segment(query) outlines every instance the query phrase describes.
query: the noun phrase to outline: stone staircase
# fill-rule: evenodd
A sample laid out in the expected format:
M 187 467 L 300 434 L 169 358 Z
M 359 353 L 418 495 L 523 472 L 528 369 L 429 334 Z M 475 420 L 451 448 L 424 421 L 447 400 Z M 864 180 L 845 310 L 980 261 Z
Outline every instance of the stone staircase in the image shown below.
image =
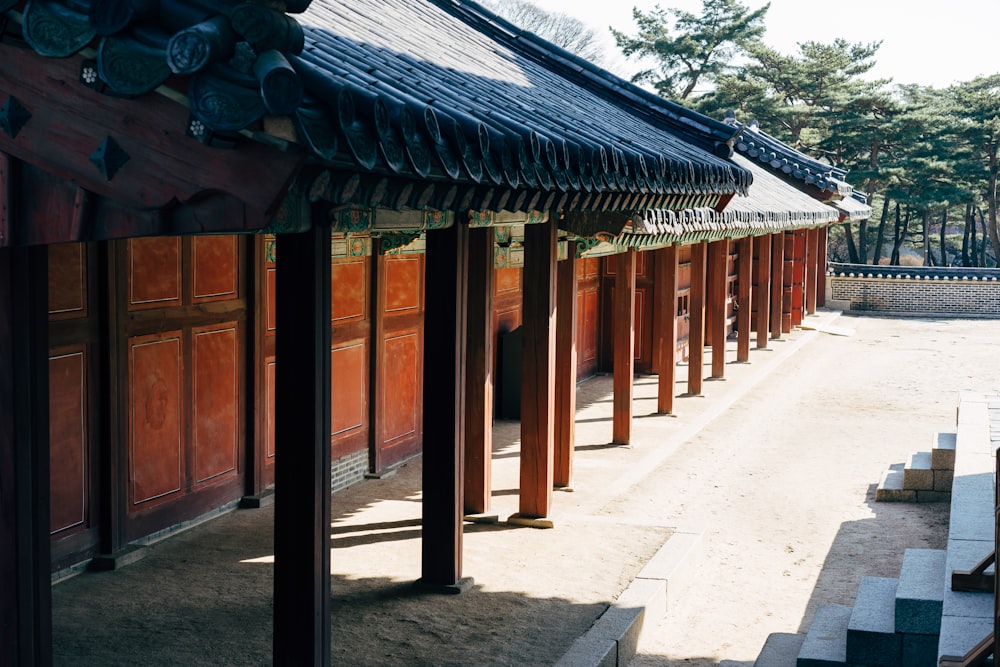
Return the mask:
M 915 485 L 924 486 L 949 462 L 953 480 L 949 478 L 951 508 L 947 550 L 906 549 L 898 579 L 862 576 L 853 607 L 830 605 L 818 607 L 807 633 L 774 633 L 769 636 L 753 667 L 938 667 L 947 656 L 961 658 L 993 630 L 994 597 L 993 592 L 952 590 L 952 572 L 971 570 L 994 550 L 996 489 L 995 447 L 1000 443 L 1000 396 L 962 395 L 959 405 L 957 434 L 936 434 L 933 448 L 928 457 L 917 457 Z M 902 489 L 915 495 L 909 499 L 916 501 L 920 492 L 947 493 L 933 488 Z
M 930 451 L 920 451 L 911 453 L 905 465 L 893 465 L 883 473 L 876 490 L 875 498 L 876 502 L 946 502 L 950 500 L 953 480 L 957 433 L 939 432 L 933 435 Z

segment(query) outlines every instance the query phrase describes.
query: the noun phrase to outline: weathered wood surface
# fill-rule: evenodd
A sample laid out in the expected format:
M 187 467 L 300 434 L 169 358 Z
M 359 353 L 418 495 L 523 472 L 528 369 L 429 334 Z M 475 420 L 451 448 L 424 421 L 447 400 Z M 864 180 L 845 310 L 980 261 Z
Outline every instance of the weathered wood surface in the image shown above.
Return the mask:
M 281 501 L 275 505 L 274 542 L 275 546 L 274 589 L 273 658 L 275 665 L 331 665 L 330 585 L 331 459 L 329 439 L 331 419 L 331 275 L 329 226 L 318 225 L 306 233 L 279 235 L 277 300 L 283 307 L 277 310 L 277 361 L 275 421 L 276 439 L 282 443 L 280 461 L 276 466 L 276 486 L 281 489 Z
M 616 264 L 613 321 L 613 395 L 612 444 L 629 445 L 631 440 L 635 338 L 636 253 L 632 250 L 615 256 Z
M 6 665 L 50 665 L 52 660 L 49 512 L 49 451 L 48 350 L 46 294 L 47 276 L 47 248 L 10 248 L 0 250 L 0 369 L 0 436 L 0 500 L 0 591 L 0 664 Z
M 741 363 L 749 361 L 752 303 L 752 268 L 753 264 L 752 247 L 753 238 L 745 237 L 737 241 L 738 254 L 737 337 L 737 355 L 736 360 Z
M 522 369 L 521 388 L 521 437 L 519 513 L 526 517 L 547 517 L 551 508 L 553 477 L 555 401 L 556 285 L 557 251 L 556 228 L 554 220 L 543 224 L 525 226 L 525 253 L 523 307 Z
M 769 323 L 771 338 L 776 339 L 781 339 L 783 329 L 782 325 L 783 319 L 784 287 L 783 277 L 784 273 L 785 249 L 784 233 L 781 232 L 771 235 L 771 265 L 770 288 L 771 293 L 770 308 L 770 318 Z
M 771 293 L 771 275 L 772 235 L 766 234 L 755 238 L 754 242 L 757 246 L 756 279 L 757 287 L 755 291 L 756 311 L 756 349 L 767 349 L 769 337 Z
M 570 252 L 567 259 L 559 262 L 557 272 L 556 388 L 555 456 L 554 485 L 564 487 L 571 485 L 575 439 L 577 361 L 577 312 L 578 292 L 577 259 L 574 252 Z
M 32 115 L 14 139 L 0 132 L 0 150 L 127 207 L 144 210 L 175 208 L 182 203 L 188 208 L 182 230 L 169 229 L 176 221 L 164 220 L 162 230 L 144 230 L 144 233 L 235 231 L 257 230 L 265 226 L 277 211 L 291 181 L 302 163 L 303 153 L 294 149 L 284 152 L 252 141 L 241 142 L 234 151 L 209 147 L 185 136 L 189 110 L 165 97 L 150 94 L 137 101 L 102 95 L 77 84 L 82 58 L 40 59 L 27 50 L 0 43 L 0 100 L 13 94 Z M 107 137 L 112 137 L 129 158 L 109 181 L 89 158 Z M 123 228 L 115 233 L 126 237 L 131 231 Z M 59 238 L 62 242 L 87 239 Z M 220 208 L 227 214 L 217 215 Z
M 688 387 L 687 391 L 688 395 L 700 395 L 702 391 L 704 371 L 703 367 L 704 359 L 705 333 L 706 287 L 707 243 L 701 242 L 691 246 L 691 276 L 688 348 L 689 346 Z
M 492 374 L 494 354 L 493 310 L 494 278 L 494 230 L 490 228 L 469 229 L 469 251 L 466 382 L 465 458 L 464 505 L 465 513 L 478 514 L 490 510 L 492 486 L 491 482 L 493 398 L 494 379 Z
M 815 314 L 817 306 L 817 287 L 819 282 L 818 275 L 820 271 L 824 270 L 824 264 L 819 255 L 819 229 L 814 228 L 807 230 L 807 255 L 806 278 L 806 314 Z
M 709 321 L 712 329 L 710 338 L 711 344 L 711 378 L 716 379 L 723 379 L 725 374 L 725 356 L 727 320 L 727 291 L 729 240 L 723 239 L 709 244 L 710 257 L 709 262 L 711 277 L 710 281 L 711 291 L 708 295 L 707 308 L 712 312 Z
M 679 261 L 679 247 L 674 245 L 656 251 L 656 257 L 654 297 L 658 307 L 655 311 L 659 320 L 658 339 L 655 343 L 655 352 L 658 356 L 658 393 L 657 412 L 661 414 L 673 414 L 677 367 L 677 340 L 678 336 L 677 313 Z
M 469 256 L 468 238 L 469 228 L 465 225 L 456 225 L 450 228 L 428 231 L 427 238 L 426 289 L 435 296 L 427 301 L 426 328 L 423 362 L 428 371 L 423 377 L 423 394 L 429 398 L 423 402 L 423 481 L 421 582 L 434 587 L 449 587 L 457 585 L 462 575 L 463 492 L 463 442 L 465 435 L 463 392 L 466 378 L 465 355 L 466 278 Z

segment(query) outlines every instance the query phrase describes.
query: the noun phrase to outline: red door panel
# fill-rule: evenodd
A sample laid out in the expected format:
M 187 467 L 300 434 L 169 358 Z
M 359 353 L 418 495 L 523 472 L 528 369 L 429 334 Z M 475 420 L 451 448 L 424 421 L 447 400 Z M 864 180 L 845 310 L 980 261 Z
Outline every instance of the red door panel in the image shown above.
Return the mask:
M 379 258 L 379 316 L 376 353 L 375 430 L 374 470 L 379 471 L 391 466 L 419 452 L 422 440 L 422 411 L 423 351 L 422 342 L 424 302 L 423 282 L 424 272 L 424 255 L 383 256 Z
M 129 348 L 130 425 L 129 446 L 131 468 L 130 479 L 130 498 L 134 506 L 164 498 L 181 490 L 182 478 L 182 400 L 181 331 L 175 331 L 130 339 Z
M 50 357 L 49 368 L 50 404 L 50 497 L 51 501 L 50 532 L 54 534 L 84 525 L 86 518 L 87 494 L 86 474 L 87 468 L 86 380 L 87 371 L 84 345 L 74 350 L 67 350 L 57 356 Z
M 237 327 L 233 325 L 222 328 L 195 329 L 193 339 L 193 374 L 195 482 L 201 483 L 228 473 L 236 473 L 238 465 L 240 385 L 239 368 L 239 356 L 240 350 Z

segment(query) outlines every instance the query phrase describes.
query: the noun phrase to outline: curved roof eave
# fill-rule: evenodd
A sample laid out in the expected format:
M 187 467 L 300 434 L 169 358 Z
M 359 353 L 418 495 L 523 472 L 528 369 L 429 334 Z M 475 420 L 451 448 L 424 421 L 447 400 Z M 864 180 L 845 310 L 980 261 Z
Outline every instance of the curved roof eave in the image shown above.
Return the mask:
M 722 197 L 748 191 L 749 172 L 695 144 L 720 139 L 725 126 L 663 101 L 659 115 L 641 114 L 638 89 L 522 34 L 517 48 L 498 30 L 454 15 L 485 12 L 479 8 L 422 0 L 339 0 L 296 4 L 296 17 L 258 4 L 182 0 L 147 18 L 137 10 L 109 17 L 66 0 L 23 3 L 25 39 L 39 54 L 55 57 L 88 52 L 96 61 L 95 73 L 81 78 L 81 84 L 113 94 L 139 97 L 154 90 L 180 92 L 191 105 L 190 135 L 206 143 L 231 141 L 240 134 L 266 138 L 278 118 L 288 118 L 279 135 L 304 144 L 319 164 L 349 175 L 353 182 L 340 193 L 349 201 L 393 207 L 454 206 L 472 201 L 495 207 L 553 203 L 577 210 L 626 210 L 663 205 L 670 197 L 693 195 Z M 58 32 L 32 28 L 54 18 L 71 26 L 73 39 L 52 39 Z M 525 43 L 551 57 L 528 56 Z M 222 46 L 204 42 L 208 33 L 220 37 Z M 211 54 L 202 60 L 195 58 L 202 46 Z M 127 3 L 113 3 L 112 10 L 128 9 Z

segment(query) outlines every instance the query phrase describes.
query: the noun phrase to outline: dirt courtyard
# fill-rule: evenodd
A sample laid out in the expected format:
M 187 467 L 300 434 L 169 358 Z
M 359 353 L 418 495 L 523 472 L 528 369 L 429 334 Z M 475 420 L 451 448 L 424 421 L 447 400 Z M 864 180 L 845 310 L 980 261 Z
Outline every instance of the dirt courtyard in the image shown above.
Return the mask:
M 804 632 L 819 604 L 851 604 L 862 575 L 897 577 L 905 548 L 942 548 L 947 536 L 948 506 L 874 502 L 875 485 L 884 469 L 929 446 L 933 432 L 953 429 L 960 392 L 995 393 L 1000 372 L 996 321 L 839 316 L 825 311 L 764 351 L 752 351 L 750 364 L 727 363 L 725 381 L 704 383 L 703 396 L 679 398 L 676 417 L 654 416 L 656 377 L 635 379 L 633 446 L 611 448 L 611 377 L 597 377 L 579 385 L 573 492 L 555 492 L 552 530 L 510 527 L 502 521 L 517 511 L 518 424 L 496 423 L 493 469 L 493 508 L 501 523 L 465 525 L 462 571 L 476 583 L 465 595 L 443 596 L 417 593 L 411 585 L 420 574 L 420 459 L 413 460 L 388 479 L 363 481 L 332 496 L 332 660 L 334 665 L 552 665 L 582 635 L 675 531 L 701 533 L 704 553 L 663 620 L 647 619 L 634 665 L 751 666 L 769 632 Z M 54 651 L 57 665 L 271 665 L 273 507 L 234 511 L 149 546 L 145 558 L 116 572 L 87 572 L 53 586 Z

